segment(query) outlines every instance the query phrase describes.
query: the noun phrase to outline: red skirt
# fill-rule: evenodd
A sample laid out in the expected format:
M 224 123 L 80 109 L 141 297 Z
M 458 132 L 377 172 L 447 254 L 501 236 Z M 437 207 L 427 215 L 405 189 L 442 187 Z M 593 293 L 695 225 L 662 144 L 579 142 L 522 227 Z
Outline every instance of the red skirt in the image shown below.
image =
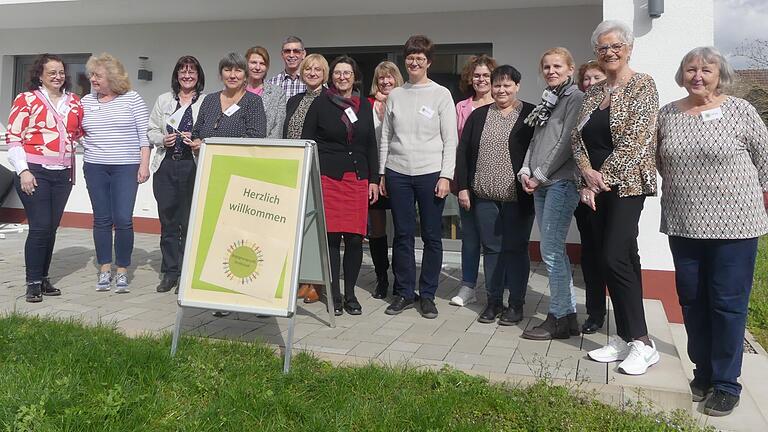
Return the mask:
M 346 172 L 340 181 L 323 175 L 321 180 L 327 232 L 332 233 L 342 232 L 359 234 L 364 236 L 367 232 L 368 202 L 368 179 L 358 180 L 354 172 Z

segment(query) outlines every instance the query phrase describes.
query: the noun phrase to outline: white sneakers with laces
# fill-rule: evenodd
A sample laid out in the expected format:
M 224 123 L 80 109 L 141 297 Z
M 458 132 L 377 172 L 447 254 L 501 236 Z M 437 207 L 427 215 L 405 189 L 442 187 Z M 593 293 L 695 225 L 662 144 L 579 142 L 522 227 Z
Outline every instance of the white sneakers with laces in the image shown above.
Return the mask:
M 462 307 L 477 301 L 475 291 L 475 289 L 462 285 L 459 290 L 456 296 L 451 299 L 449 303 L 453 305 Z
M 657 363 L 660 359 L 659 354 L 652 339 L 650 345 L 646 345 L 641 341 L 637 340 L 627 343 L 619 337 L 614 335 L 609 337 L 609 344 L 603 347 L 588 352 L 588 356 L 595 361 L 605 363 L 621 361 L 617 368 L 622 372 L 629 375 L 641 375 L 645 373 L 649 367 Z
M 588 356 L 595 361 L 605 363 L 613 362 L 623 360 L 628 356 L 630 349 L 629 345 L 620 337 L 614 335 L 609 337 L 609 341 L 607 345 L 597 349 L 588 352 Z
M 650 345 L 645 345 L 642 341 L 637 340 L 629 342 L 630 350 L 628 355 L 625 360 L 618 365 L 619 370 L 629 375 L 641 375 L 645 373 L 649 367 L 657 363 L 660 358 L 654 342 L 652 340 Z

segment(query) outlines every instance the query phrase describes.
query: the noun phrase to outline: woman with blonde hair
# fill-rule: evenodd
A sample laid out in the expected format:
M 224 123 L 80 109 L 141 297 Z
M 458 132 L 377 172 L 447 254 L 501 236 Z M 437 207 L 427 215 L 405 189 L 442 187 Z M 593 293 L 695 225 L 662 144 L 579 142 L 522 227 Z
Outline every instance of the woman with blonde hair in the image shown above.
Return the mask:
M 267 118 L 267 138 L 280 138 L 282 134 L 282 129 L 285 118 L 286 106 L 286 98 L 284 90 L 279 85 L 265 82 L 265 78 L 270 66 L 270 57 L 268 52 L 264 47 L 258 46 L 254 46 L 246 51 L 245 56 L 248 67 L 248 76 L 246 90 L 261 97 Z
M 386 210 L 390 207 L 387 197 L 379 197 L 378 201 L 370 206 L 369 210 L 370 230 L 368 234 L 369 248 L 375 271 L 377 282 L 373 297 L 379 299 L 387 298 L 389 286 L 388 276 L 387 272 L 390 266 L 388 251 L 388 241 L 386 233 Z M 377 143 L 381 141 L 381 127 L 386 108 L 386 102 L 389 94 L 393 89 L 403 85 L 403 78 L 397 66 L 389 61 L 383 61 L 376 66 L 370 90 L 369 101 L 373 108 L 373 119 Z
M 93 211 L 93 234 L 99 270 L 96 291 L 110 291 L 112 282 L 113 244 L 113 228 L 116 272 L 114 277 L 116 293 L 129 293 L 127 274 L 127 268 L 130 264 L 134 241 L 132 219 L 138 186 L 149 178 L 149 159 L 151 150 L 147 135 L 149 113 L 141 96 L 133 90 L 124 66 L 119 60 L 106 52 L 88 59 L 86 66 L 91 82 L 91 93 L 83 97 L 82 102 L 84 110 L 83 127 L 85 134 L 82 143 L 85 151 L 83 169 Z
M 329 66 L 327 61 L 322 55 L 314 53 L 305 57 L 299 65 L 299 76 L 306 87 L 306 91 L 295 95 L 288 99 L 283 130 L 283 139 L 297 139 L 301 138 L 307 112 L 314 101 L 321 94 L 324 84 L 329 80 Z M 320 299 L 319 285 L 302 284 L 298 292 L 298 298 L 304 298 L 305 303 L 315 303 Z
M 575 126 L 583 96 L 573 78 L 575 67 L 572 55 L 565 47 L 555 47 L 546 51 L 540 61 L 540 71 L 547 85 L 543 92 L 541 101 L 526 118 L 525 123 L 536 128 L 518 177 L 524 191 L 534 196 L 535 215 L 541 234 L 541 255 L 549 274 L 550 302 L 546 320 L 541 324 L 523 332 L 522 338 L 537 340 L 566 339 L 580 334 L 577 320 L 570 262 L 565 248 L 567 234 L 578 200 L 578 192 L 575 180 L 576 166 L 572 156 L 570 132 Z

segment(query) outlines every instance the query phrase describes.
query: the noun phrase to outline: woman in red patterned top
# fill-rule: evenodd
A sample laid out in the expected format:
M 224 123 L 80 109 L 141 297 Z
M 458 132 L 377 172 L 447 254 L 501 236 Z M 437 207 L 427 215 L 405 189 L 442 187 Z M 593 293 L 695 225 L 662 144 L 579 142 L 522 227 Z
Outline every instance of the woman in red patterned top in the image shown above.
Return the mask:
M 49 279 L 49 269 L 57 230 L 74 181 L 75 141 L 82 136 L 83 109 L 77 96 L 67 92 L 68 82 L 63 61 L 56 55 L 42 54 L 32 66 L 29 90 L 18 95 L 12 106 L 6 138 L 9 159 L 17 174 L 15 186 L 24 207 L 29 225 L 29 232 L 25 247 L 26 283 L 26 302 L 41 302 L 43 295 L 56 296 L 61 294 L 60 290 L 52 286 Z

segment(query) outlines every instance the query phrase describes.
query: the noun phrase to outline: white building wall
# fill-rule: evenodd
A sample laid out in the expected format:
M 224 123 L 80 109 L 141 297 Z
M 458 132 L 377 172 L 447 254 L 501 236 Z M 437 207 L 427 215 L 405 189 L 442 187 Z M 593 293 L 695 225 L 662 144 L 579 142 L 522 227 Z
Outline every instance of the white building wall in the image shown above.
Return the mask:
M 647 17 L 646 2 L 637 0 L 604 0 L 602 8 L 593 6 L 575 7 L 514 9 L 483 12 L 259 20 L 176 24 L 154 24 L 11 30 L 0 30 L 0 118 L 6 119 L 13 96 L 13 56 L 45 52 L 72 53 L 108 51 L 123 60 L 138 91 L 150 107 L 158 95 L 169 90 L 171 72 L 176 59 L 183 54 L 193 54 L 199 59 L 208 75 L 208 91 L 214 91 L 220 87 L 216 75 L 216 66 L 220 57 L 228 51 L 243 51 L 251 45 L 264 45 L 273 56 L 272 74 L 280 70 L 279 52 L 281 40 L 288 34 L 298 34 L 311 47 L 392 45 L 401 45 L 410 34 L 421 33 L 429 35 L 437 43 L 493 43 L 493 55 L 502 63 L 511 63 L 524 74 L 520 98 L 536 103 L 544 82 L 537 76 L 539 55 L 550 46 L 564 46 L 571 49 L 578 63 L 593 58 L 589 38 L 593 29 L 603 18 L 625 20 L 634 30 L 636 38 L 631 64 L 635 70 L 651 74 L 656 80 L 662 105 L 685 95 L 675 84 L 673 77 L 679 61 L 686 52 L 696 46 L 713 44 L 713 0 L 667 0 L 663 17 L 652 20 Z M 658 196 L 647 200 L 640 224 L 640 252 L 644 269 L 673 270 L 666 237 L 658 232 L 660 210 Z M 140 187 L 135 212 L 139 217 L 157 217 L 150 181 Z M 67 206 L 67 211 L 89 213 L 91 209 L 84 182 L 80 179 Z M 148 83 L 135 81 L 139 56 L 149 56 L 154 80 Z M 568 242 L 579 242 L 574 222 L 569 233 Z M 16 196 L 12 196 L 6 206 L 21 208 Z M 7 165 L 5 152 L 0 146 L 0 163 Z M 533 238 L 538 239 L 538 231 L 534 228 Z
M 538 76 L 538 63 L 541 53 L 552 46 L 564 46 L 572 50 L 578 62 L 590 58 L 589 34 L 601 18 L 600 6 L 559 7 L 556 14 L 550 8 L 530 8 L 464 13 L 440 13 L 426 14 L 257 20 L 219 22 L 97 26 L 62 28 L 0 30 L 0 53 L 2 60 L 0 73 L 0 118 L 7 119 L 13 96 L 13 56 L 42 53 L 98 53 L 107 51 L 121 59 L 127 68 L 136 89 L 144 98 L 150 108 L 157 96 L 170 89 L 170 75 L 178 57 L 185 54 L 195 55 L 201 62 L 206 73 L 208 91 L 214 91 L 222 87 L 215 74 L 219 59 L 229 51 L 244 52 L 248 47 L 258 44 L 265 46 L 273 57 L 270 76 L 280 70 L 282 63 L 279 52 L 283 38 L 291 34 L 300 35 L 308 47 L 402 45 L 410 34 L 424 33 L 438 43 L 493 43 L 493 54 L 499 62 L 513 64 L 523 75 L 520 98 L 536 103 L 539 99 L 544 83 Z M 141 217 L 158 217 L 150 180 L 147 184 L 140 186 L 134 215 Z M 81 178 L 71 196 L 65 211 L 91 213 L 91 208 L 84 182 Z M 149 56 L 154 77 L 152 82 L 136 81 L 139 56 Z M 18 198 L 12 194 L 5 206 L 21 208 Z M 579 242 L 575 224 L 569 236 L 569 242 Z M 8 166 L 4 149 L 0 148 L 0 162 Z
M 627 23 L 634 29 L 635 41 L 630 63 L 634 70 L 650 74 L 655 80 L 659 93 L 661 106 L 685 96 L 686 92 L 675 84 L 674 76 L 682 57 L 693 48 L 699 46 L 710 46 L 714 44 L 714 0 L 666 0 L 664 14 L 659 18 L 651 20 L 648 16 L 645 1 L 630 1 L 604 0 L 603 5 L 603 12 L 605 19 L 617 19 Z M 660 214 L 661 214 L 659 196 L 646 199 L 640 223 L 639 247 L 643 269 L 666 270 L 674 270 L 666 236 L 659 232 Z

